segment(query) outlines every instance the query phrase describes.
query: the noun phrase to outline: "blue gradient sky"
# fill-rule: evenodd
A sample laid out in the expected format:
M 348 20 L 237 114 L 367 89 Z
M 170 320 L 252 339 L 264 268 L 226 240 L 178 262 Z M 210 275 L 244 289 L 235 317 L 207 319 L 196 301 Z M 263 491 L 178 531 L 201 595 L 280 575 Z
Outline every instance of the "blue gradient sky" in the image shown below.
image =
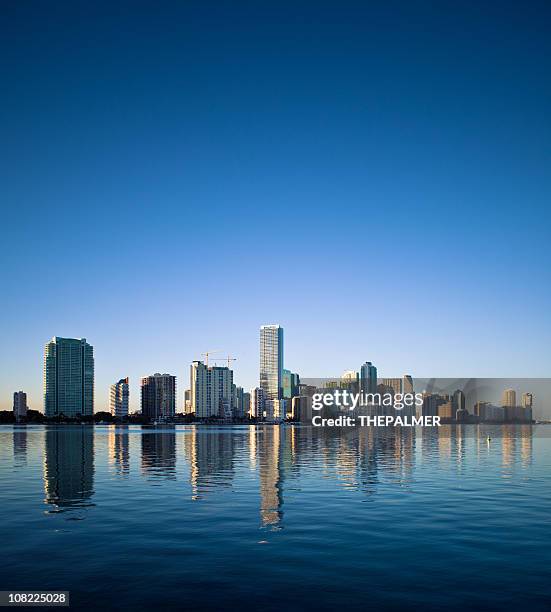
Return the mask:
M 548 376 L 550 372 L 551 88 L 551 5 L 547 2 L 203 2 L 3 3 L 0 35 L 2 164 L 2 353 L 0 363 L 0 409 L 10 409 L 14 389 L 27 390 L 31 407 L 42 409 L 42 346 L 54 335 L 87 338 L 96 348 L 96 411 L 107 405 L 108 383 L 130 375 L 132 408 L 138 407 L 138 377 L 160 371 L 178 375 L 180 408 L 191 360 L 210 348 L 235 355 L 236 382 L 250 388 L 258 377 L 258 326 L 278 322 L 286 328 L 286 365 L 303 375 L 323 378 L 373 360 L 381 375 L 452 376 Z

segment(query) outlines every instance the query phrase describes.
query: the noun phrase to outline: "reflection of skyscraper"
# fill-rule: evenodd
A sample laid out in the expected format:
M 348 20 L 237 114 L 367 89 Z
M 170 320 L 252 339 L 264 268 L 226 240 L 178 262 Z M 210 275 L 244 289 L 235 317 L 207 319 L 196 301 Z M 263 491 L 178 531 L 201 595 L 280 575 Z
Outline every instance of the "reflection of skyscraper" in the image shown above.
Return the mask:
M 61 415 L 72 417 L 83 415 L 89 416 L 93 414 L 94 397 L 94 366 L 93 347 L 87 343 L 85 339 L 76 339 L 55 337 L 45 346 L 44 363 L 44 399 L 46 416 L 51 417 Z
M 224 487 L 231 486 L 233 479 L 233 466 L 234 446 L 238 435 L 226 432 L 214 431 L 206 427 L 194 427 L 191 433 L 184 437 L 184 452 L 190 464 L 190 481 L 192 488 L 192 498 L 196 500 L 200 499 L 202 494 L 215 487 Z M 245 443 L 245 437 L 241 440 Z
M 523 467 L 527 467 L 531 463 L 532 459 L 532 429 L 531 425 L 523 425 L 519 427 L 520 431 L 520 455 L 521 463 Z
M 260 511 L 262 521 L 265 526 L 278 526 L 282 518 L 283 492 L 282 439 L 285 429 L 280 427 L 265 427 L 257 440 L 259 455 L 259 470 L 261 505 Z
M 141 378 L 141 407 L 142 415 L 150 419 L 163 419 L 173 417 L 175 413 L 176 399 L 176 377 L 168 374 L 163 374 L 157 373 L 152 376 Z
M 21 464 L 26 462 L 27 448 L 27 431 L 26 426 L 23 426 L 19 428 L 14 428 L 13 433 L 13 447 L 14 459 L 18 460 Z
M 117 427 L 111 427 L 109 431 L 109 452 L 110 462 L 114 463 L 118 474 L 127 474 L 129 471 L 129 444 L 128 431 L 127 427 Z
M 263 325 L 260 329 L 260 386 L 264 391 L 265 401 L 271 401 L 282 398 L 283 376 L 283 328 L 279 325 Z
M 89 505 L 89 499 L 93 496 L 94 458 L 94 452 L 93 427 L 84 427 L 65 429 L 57 428 L 47 428 L 45 438 L 44 482 L 46 497 L 45 502 L 63 508 L 68 508 Z
M 142 428 L 141 439 L 141 465 L 142 471 L 145 475 L 170 479 L 176 479 L 176 438 L 174 426 L 163 426 L 162 430 L 157 431 L 150 428 Z

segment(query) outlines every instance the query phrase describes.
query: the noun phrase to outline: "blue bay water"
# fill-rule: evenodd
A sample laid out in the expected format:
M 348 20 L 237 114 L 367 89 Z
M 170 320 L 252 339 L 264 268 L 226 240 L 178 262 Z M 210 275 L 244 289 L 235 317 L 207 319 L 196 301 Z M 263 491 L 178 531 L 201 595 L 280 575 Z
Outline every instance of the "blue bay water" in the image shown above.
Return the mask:
M 0 529 L 3 556 L 0 590 L 70 590 L 73 609 L 166 609 L 217 610 L 232 607 L 259 610 L 400 609 L 548 609 L 551 583 L 551 426 L 465 426 L 417 429 L 371 428 L 335 430 L 293 426 L 176 427 L 56 426 L 0 426 L 0 490 L 3 496 Z

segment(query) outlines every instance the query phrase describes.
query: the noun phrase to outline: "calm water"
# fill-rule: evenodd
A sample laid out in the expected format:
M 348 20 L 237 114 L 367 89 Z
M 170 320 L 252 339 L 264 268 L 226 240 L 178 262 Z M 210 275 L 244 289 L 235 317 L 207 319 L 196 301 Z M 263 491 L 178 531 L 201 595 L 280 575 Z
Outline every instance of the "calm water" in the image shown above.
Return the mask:
M 51 427 L 32 426 L 17 428 L 0 426 L 0 484 L 3 502 L 0 535 L 2 554 L 0 589 L 70 589 L 72 607 L 145 609 L 155 607 L 201 609 L 240 607 L 271 610 L 376 609 L 548 609 L 551 590 L 551 426 L 513 426 L 498 428 L 470 426 L 419 430 L 348 430 L 344 432 L 295 427 Z

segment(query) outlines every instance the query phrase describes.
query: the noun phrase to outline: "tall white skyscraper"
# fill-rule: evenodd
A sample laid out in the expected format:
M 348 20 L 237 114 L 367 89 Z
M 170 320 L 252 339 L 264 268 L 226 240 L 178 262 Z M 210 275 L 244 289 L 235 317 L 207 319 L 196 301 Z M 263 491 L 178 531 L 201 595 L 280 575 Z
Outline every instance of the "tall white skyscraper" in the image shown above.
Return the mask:
M 233 371 L 227 367 L 213 366 L 206 366 L 202 361 L 194 361 L 191 365 L 190 373 L 191 411 L 198 418 L 207 418 L 214 417 L 231 418 L 235 400 L 236 392 L 233 383 Z
M 503 391 L 502 400 L 502 406 L 507 407 L 516 407 L 516 391 L 513 389 L 507 389 Z
M 283 328 L 279 325 L 263 325 L 260 329 L 260 386 L 264 392 L 264 397 L 266 401 L 282 399 L 283 393 Z
M 129 378 L 124 378 L 115 383 L 110 386 L 110 411 L 112 416 L 119 418 L 128 416 L 129 408 Z

